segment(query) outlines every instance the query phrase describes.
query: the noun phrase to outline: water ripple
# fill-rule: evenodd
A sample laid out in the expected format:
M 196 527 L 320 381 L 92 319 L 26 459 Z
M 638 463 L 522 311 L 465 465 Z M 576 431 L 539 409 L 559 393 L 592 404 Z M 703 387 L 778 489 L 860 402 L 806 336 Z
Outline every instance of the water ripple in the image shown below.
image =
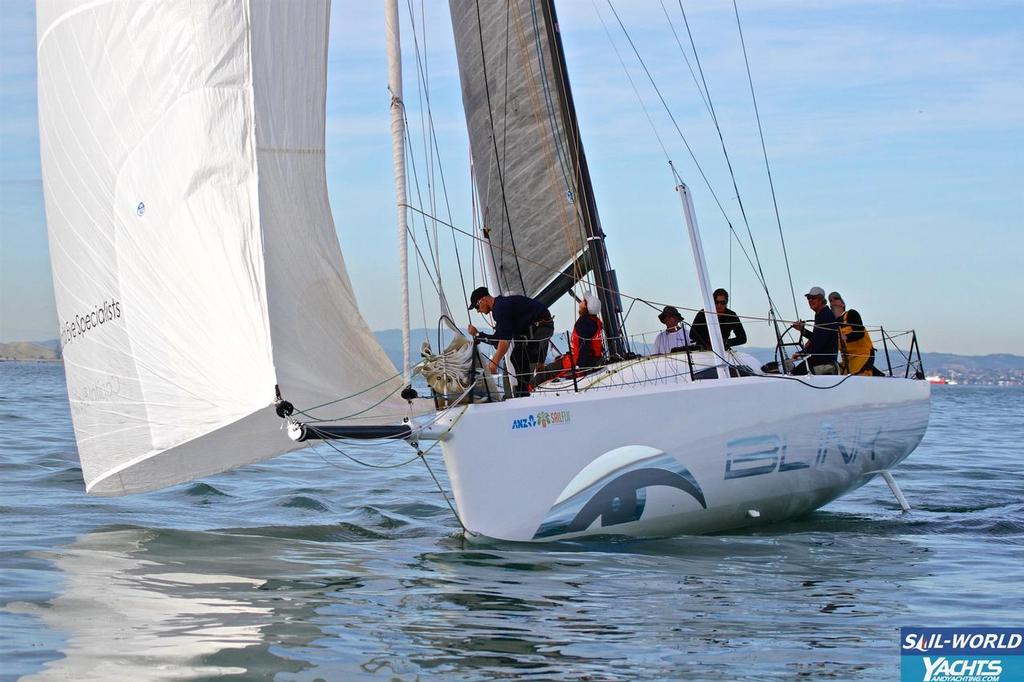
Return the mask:
M 387 678 L 608 680 L 663 679 L 898 679 L 897 631 L 901 625 L 938 625 L 955 622 L 1015 623 L 1020 606 L 1009 588 L 1024 582 L 1019 559 L 1024 549 L 1024 479 L 1018 475 L 1024 391 L 959 387 L 935 392 L 933 423 L 918 451 L 895 473 L 914 509 L 904 515 L 878 480 L 823 509 L 786 523 L 719 535 L 645 541 L 617 538 L 529 546 L 497 542 L 469 544 L 422 466 L 384 473 L 300 452 L 169 490 L 118 499 L 85 496 L 59 366 L 7 365 L 0 373 L 0 577 L 0 637 L 4 638 L 4 675 L 84 679 L 216 678 L 345 679 Z M 374 456 L 390 461 L 408 453 L 403 446 L 387 445 Z

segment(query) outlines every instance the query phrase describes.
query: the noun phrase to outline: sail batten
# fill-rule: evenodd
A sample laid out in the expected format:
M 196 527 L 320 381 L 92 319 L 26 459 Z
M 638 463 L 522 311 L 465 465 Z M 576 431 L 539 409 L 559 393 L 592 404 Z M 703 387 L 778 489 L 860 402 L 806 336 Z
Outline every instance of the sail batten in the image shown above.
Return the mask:
M 276 388 L 300 410 L 355 395 L 333 406 L 331 416 L 398 419 L 409 410 L 394 394 L 402 383 L 361 316 L 340 250 L 328 200 L 324 164 L 326 69 L 329 5 L 328 0 L 164 3 L 86 2 L 70 10 L 59 0 L 42 0 L 38 7 L 39 110 L 42 170 L 55 293 L 72 415 L 87 490 L 99 494 L 123 494 L 165 487 L 294 450 L 273 409 Z

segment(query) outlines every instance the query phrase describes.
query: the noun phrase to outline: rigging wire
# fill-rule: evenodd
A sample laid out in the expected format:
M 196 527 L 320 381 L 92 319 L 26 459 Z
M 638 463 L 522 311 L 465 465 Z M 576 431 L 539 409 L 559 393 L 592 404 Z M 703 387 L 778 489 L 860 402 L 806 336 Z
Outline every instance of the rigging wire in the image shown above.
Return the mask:
M 482 245 L 486 246 L 487 240 L 453 224 L 445 222 L 440 218 L 436 218 L 441 224 L 469 238 Z M 623 297 L 633 303 L 639 302 L 658 310 L 665 302 L 654 302 L 635 296 L 620 292 Z M 738 314 L 735 316 L 741 319 L 762 322 L 771 322 L 784 319 L 780 317 L 768 317 Z M 904 331 L 893 331 L 885 332 L 887 339 L 894 341 L 899 338 L 913 333 L 913 329 Z M 681 305 L 676 305 L 680 310 L 694 313 L 699 312 L 703 308 L 692 308 Z M 419 213 L 423 213 L 422 209 L 409 205 L 407 209 Z M 544 267 L 544 264 L 524 258 L 523 260 L 532 264 Z M 881 327 L 864 326 L 869 331 L 881 331 Z M 894 349 L 902 351 L 894 344 Z M 601 288 L 596 283 L 594 287 Z M 555 269 L 549 272 L 556 273 Z
M 413 183 L 416 192 L 417 200 L 421 206 L 424 204 L 415 156 L 411 150 L 412 146 L 412 140 L 409 134 L 408 124 L 406 127 L 406 132 L 408 164 L 412 169 Z M 437 262 L 434 251 L 434 242 L 431 238 L 427 226 L 427 218 L 435 223 L 440 220 L 434 215 L 419 211 L 424 234 L 426 238 L 431 263 Z M 431 275 L 431 281 L 439 297 L 443 302 L 443 292 L 439 272 L 434 272 L 428 267 L 428 271 Z M 409 226 L 408 231 L 413 240 L 422 259 L 424 259 L 415 238 L 414 228 Z
M 413 463 L 421 456 L 418 454 L 409 459 L 396 464 L 389 464 L 385 465 L 372 463 L 364 461 L 354 456 L 343 450 L 335 444 L 332 439 L 324 438 L 322 442 L 339 454 L 340 454 L 356 464 L 364 467 L 378 469 L 395 469 Z M 312 451 L 329 466 L 343 470 L 346 470 L 324 457 L 319 448 L 313 448 Z M 307 425 L 307 429 L 317 435 L 322 435 L 324 433 L 315 427 Z
M 422 320 L 424 338 L 426 338 L 428 326 L 426 315 L 426 307 L 424 297 L 424 288 L 422 284 L 423 276 L 423 269 L 426 266 L 421 266 L 422 256 L 416 260 L 417 284 L 417 289 L 419 294 L 420 304 L 420 309 Z M 436 289 L 440 300 L 443 302 L 443 291 L 439 286 L 434 288 Z M 420 253 L 419 249 L 417 244 L 417 253 Z M 416 244 L 414 237 L 413 239 L 414 244 Z M 429 236 L 428 238 L 428 246 L 429 244 Z
M 445 176 L 432 110 L 430 91 L 428 65 L 426 53 L 426 22 L 421 23 L 424 36 L 424 50 L 421 56 L 414 15 L 411 4 L 412 0 L 408 0 L 410 7 L 410 16 L 413 23 L 413 38 L 417 69 L 417 77 L 425 82 L 423 91 L 433 158 L 435 159 L 446 210 L 449 220 L 453 217 Z M 453 249 L 459 273 L 461 288 L 463 292 L 467 290 L 460 252 L 453 232 L 452 234 Z M 424 16 L 423 4 L 421 0 L 421 16 Z
M 610 0 L 606 1 L 651 84 L 691 158 L 731 231 L 735 231 L 734 227 L 703 168 L 698 161 L 694 152 L 666 101 L 627 30 Z M 754 274 L 761 284 L 763 289 L 768 292 L 767 283 L 763 280 L 763 276 L 755 267 Z
M 755 113 L 766 170 L 771 192 L 774 210 L 784 257 L 795 313 L 798 318 L 800 314 L 797 304 L 786 244 L 783 233 L 780 215 L 764 137 L 763 130 L 753 84 L 750 66 L 736 0 L 733 0 L 733 4 L 736 21 L 745 62 L 749 86 Z
M 735 239 L 753 272 L 767 292 L 767 285 L 760 277 L 757 268 L 735 230 L 733 225 L 690 146 L 654 80 L 644 61 L 611 3 L 611 0 L 607 1 L 633 51 L 685 146 L 725 220 L 730 233 Z M 619 55 L 619 59 L 643 109 L 647 112 L 646 107 L 624 62 Z M 608 30 L 600 11 L 595 4 L 595 10 L 617 55 L 620 54 Z M 677 185 L 683 183 L 670 158 L 665 150 L 666 157 L 675 181 Z M 648 119 L 664 151 L 664 145 L 649 115 Z
M 426 456 L 440 441 L 436 441 L 427 450 L 422 450 L 416 445 L 416 454 L 411 458 L 398 463 L 390 464 L 374 464 L 358 458 L 337 446 L 332 439 L 326 438 L 322 442 L 326 443 L 331 449 L 345 457 L 357 465 L 372 469 L 385 470 L 396 469 L 408 465 L 417 460 L 422 460 L 431 478 L 457 522 L 464 532 L 469 532 L 451 501 L 449 495 L 444 489 L 434 472 Z M 325 463 L 334 468 L 346 470 L 327 459 L 319 449 L 313 447 L 313 452 Z M 314 427 L 306 426 L 309 430 L 322 436 L 323 432 Z M 453 423 L 457 422 L 460 414 Z
M 417 84 L 420 106 L 421 128 L 423 136 L 424 157 L 427 164 L 427 188 L 432 215 L 437 213 L 436 183 L 434 179 L 436 171 L 440 178 L 445 206 L 450 218 L 452 214 L 444 176 L 443 166 L 440 162 L 440 152 L 437 142 L 430 98 L 429 81 L 429 67 L 426 57 L 426 32 L 425 21 L 422 25 L 424 48 L 421 52 L 415 13 L 412 0 L 407 0 L 409 15 L 412 26 L 413 44 L 416 64 Z M 440 262 L 440 245 L 437 222 L 433 220 L 434 236 L 432 243 L 436 243 L 437 249 L 431 248 L 438 285 L 439 300 L 443 312 L 450 312 L 442 276 Z M 453 236 L 453 244 L 459 269 L 460 281 L 464 290 L 465 286 L 458 248 Z M 407 125 L 406 130 L 410 140 L 409 148 L 412 149 L 411 134 Z M 424 12 L 421 5 L 421 17 Z M 417 191 L 419 197 L 419 187 Z
M 434 472 L 425 456 L 425 452 L 421 452 L 417 449 L 417 455 L 424 463 L 427 470 L 445 501 L 464 533 L 469 532 L 448 496 Z
M 592 3 L 604 30 L 605 33 L 635 95 L 670 168 L 673 163 L 666 146 L 655 124 L 648 108 L 639 91 L 611 34 L 606 22 L 597 5 L 596 0 L 592 0 Z
M 442 224 L 470 238 L 483 243 L 488 243 L 485 239 L 475 235 L 466 230 L 435 217 Z M 623 297 L 629 300 L 637 301 L 641 301 L 649 305 L 654 305 L 650 302 L 636 296 L 632 296 L 623 292 L 617 292 Z M 746 315 L 736 315 L 742 319 L 747 319 L 761 321 L 771 321 L 772 318 Z M 544 268 L 546 264 L 523 257 L 519 257 L 525 262 Z M 690 308 L 683 306 L 677 305 L 678 309 L 693 312 L 701 311 L 703 308 Z M 415 212 L 422 213 L 422 209 L 410 205 L 406 207 Z M 548 267 L 548 271 L 553 274 L 557 274 L 559 271 Z M 595 282 L 594 287 L 600 289 L 605 290 L 606 289 Z M 496 249 L 501 250 L 501 248 L 492 246 L 492 249 Z M 511 253 L 507 250 L 502 250 L 506 253 Z M 658 303 L 659 306 L 665 303 Z
M 436 272 L 436 282 L 434 278 L 434 273 L 427 266 L 421 250 L 415 236 L 414 225 L 407 225 L 406 232 L 413 242 L 418 258 L 416 262 L 416 278 L 417 288 L 420 300 L 420 312 L 425 336 L 427 327 L 425 300 L 424 302 L 423 270 L 427 270 L 430 275 L 431 282 L 443 306 L 444 299 L 440 273 Z M 415 161 L 412 141 L 409 131 L 408 121 L 403 111 L 403 119 L 405 123 L 406 154 L 408 158 L 408 164 L 413 168 L 413 182 L 419 204 L 423 204 L 421 189 Z M 427 226 L 427 218 L 421 215 L 421 220 L 432 262 L 436 262 L 433 245 Z
M 691 63 L 688 55 L 683 47 L 677 31 L 663 0 L 659 0 L 663 13 L 675 39 L 676 43 L 692 77 L 695 85 L 699 93 L 707 111 L 711 114 L 711 109 L 708 98 L 703 90 Z
M 743 221 L 745 225 L 760 276 L 770 307 L 774 311 L 776 307 L 769 291 L 756 245 L 738 186 L 735 174 L 713 103 L 686 14 L 682 4 L 682 0 L 677 0 L 682 15 L 699 74 L 704 87 L 704 92 L 707 98 L 707 104 L 719 138 L 721 146 Z
M 429 126 L 426 120 L 426 112 L 427 108 L 424 104 L 424 93 L 429 84 L 429 73 L 424 63 L 422 77 L 417 79 L 417 90 L 420 107 L 420 115 L 424 152 L 424 161 L 426 168 L 426 179 L 427 193 L 432 213 L 437 214 L 436 177 L 436 168 L 434 155 L 430 140 Z M 438 225 L 436 221 L 432 221 L 433 235 L 431 251 L 436 275 L 440 292 L 439 301 L 442 312 L 449 312 L 443 282 L 443 275 L 440 263 L 440 241 L 438 237 Z M 424 329 L 427 329 L 424 307 Z M 423 49 L 426 50 L 426 42 Z

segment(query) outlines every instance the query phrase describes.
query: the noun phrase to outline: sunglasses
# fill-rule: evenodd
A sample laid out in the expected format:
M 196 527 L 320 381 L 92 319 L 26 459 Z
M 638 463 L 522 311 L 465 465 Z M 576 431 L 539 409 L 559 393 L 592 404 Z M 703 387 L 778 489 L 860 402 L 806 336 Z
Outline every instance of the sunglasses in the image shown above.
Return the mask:
M 727 304 L 727 300 L 717 299 L 713 302 L 717 305 L 719 304 L 721 305 L 725 305 Z

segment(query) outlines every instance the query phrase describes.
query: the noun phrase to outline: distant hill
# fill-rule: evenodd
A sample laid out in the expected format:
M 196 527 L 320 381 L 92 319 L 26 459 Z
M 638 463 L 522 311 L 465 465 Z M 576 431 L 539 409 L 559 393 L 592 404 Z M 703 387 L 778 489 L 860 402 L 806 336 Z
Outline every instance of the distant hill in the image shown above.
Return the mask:
M 410 331 L 410 354 L 414 363 L 420 356 L 420 349 L 424 338 L 429 339 L 432 350 L 436 353 L 443 349 L 451 340 L 454 334 L 445 326 L 441 334 L 441 344 L 438 348 L 438 330 L 415 329 Z M 398 328 L 373 332 L 380 344 L 397 369 L 401 370 L 403 365 L 402 356 L 402 332 Z
M 0 343 L 0 360 L 46 360 L 51 361 L 60 359 L 59 348 L 59 342 L 56 349 L 50 342 L 14 342 L 10 343 Z
M 995 354 L 976 356 L 945 353 L 922 353 L 921 358 L 927 374 L 955 378 L 964 383 L 1020 383 L 1024 378 L 1024 356 L 1009 354 Z M 402 357 L 401 330 L 392 329 L 375 332 L 376 337 L 397 368 L 401 369 Z M 430 341 L 434 351 L 438 351 L 437 330 L 413 329 L 411 333 L 411 354 L 414 361 L 418 359 L 420 346 L 425 335 Z M 764 363 L 774 359 L 774 348 L 742 347 L 740 349 Z M 446 327 L 442 332 L 441 348 L 451 340 L 452 334 Z M 877 363 L 880 368 L 885 368 L 884 355 L 879 347 Z M 891 350 L 893 364 L 903 364 L 897 353 Z M 649 347 L 633 349 L 641 354 L 649 352 Z
M 1024 357 L 1011 354 L 994 354 L 979 356 L 972 356 L 944 353 L 922 353 L 922 360 L 927 370 L 934 368 L 943 368 L 958 369 L 963 371 L 976 370 L 1002 371 L 1017 370 L 1024 370 Z
M 963 383 L 993 383 L 1002 382 L 1018 383 L 1024 380 L 1024 356 L 1005 353 L 975 356 L 946 353 L 927 352 L 920 354 L 927 374 L 959 379 Z M 0 360 L 60 360 L 60 340 L 54 339 L 45 341 L 0 343 Z M 429 339 L 435 352 L 447 345 L 452 337 L 452 332 L 446 328 L 442 329 L 439 349 L 437 329 L 421 329 L 411 330 L 411 354 L 414 360 L 419 357 L 420 346 L 424 338 Z M 402 362 L 402 350 L 401 331 L 396 328 L 374 332 L 375 336 L 396 367 L 400 369 Z M 774 359 L 774 348 L 740 347 L 743 351 L 752 355 L 763 363 Z M 884 358 L 879 347 L 879 366 L 884 367 Z M 636 348 L 635 352 L 646 353 L 648 348 Z M 894 364 L 899 361 L 894 357 Z
M 945 371 L 974 372 L 1004 372 L 1024 370 L 1024 357 L 1012 354 L 995 354 L 976 356 L 945 353 L 923 352 L 920 356 L 925 369 L 930 374 Z M 773 358 L 774 352 L 773 348 L 741 347 L 740 349 L 765 362 Z M 884 355 L 881 346 L 877 347 L 878 359 L 875 364 L 884 365 Z M 896 364 L 898 355 L 895 351 L 890 350 L 894 364 Z

